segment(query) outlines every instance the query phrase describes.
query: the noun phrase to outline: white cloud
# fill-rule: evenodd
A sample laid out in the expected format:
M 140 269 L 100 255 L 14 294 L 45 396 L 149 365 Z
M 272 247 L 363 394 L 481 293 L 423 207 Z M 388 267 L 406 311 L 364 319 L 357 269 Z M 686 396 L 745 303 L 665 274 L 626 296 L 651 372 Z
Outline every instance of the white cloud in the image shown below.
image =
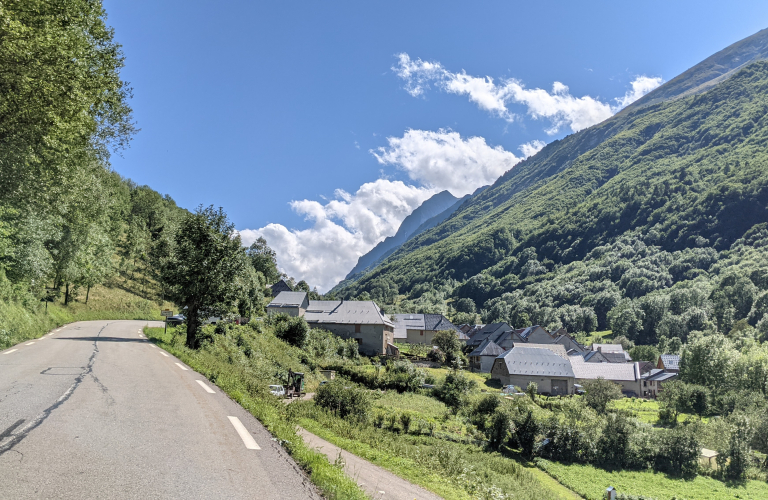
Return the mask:
M 356 263 L 357 259 L 385 237 L 395 233 L 403 219 L 428 198 L 437 192 L 433 189 L 411 186 L 399 181 L 380 179 L 374 182 L 365 183 L 353 194 L 340 190 L 335 191 L 336 198 L 324 204 L 311 200 L 291 201 L 292 210 L 313 222 L 312 227 L 303 230 L 289 229 L 279 224 L 269 224 L 257 230 L 246 229 L 239 231 L 244 245 L 248 245 L 262 235 L 276 252 L 278 265 L 282 271 L 298 279 L 303 279 L 322 291 L 326 291 L 339 282 Z
M 618 105 L 618 109 L 623 108 L 660 86 L 663 82 L 662 77 L 656 77 L 638 76 L 635 80 L 631 82 L 632 90 L 628 91 L 623 98 L 616 98 Z
M 420 59 L 412 60 L 408 54 L 398 54 L 398 64 L 392 68 L 399 77 L 405 80 L 405 89 L 413 96 L 423 95 L 426 89 L 430 88 L 430 83 L 447 92 L 466 96 L 480 108 L 508 121 L 513 121 L 516 115 L 508 109 L 508 103 L 514 103 L 526 106 L 528 115 L 535 119 L 548 119 L 552 125 L 546 130 L 548 134 L 555 134 L 565 125 L 575 132 L 607 119 L 622 108 L 662 84 L 662 79 L 642 76 L 635 79 L 632 83 L 632 89 L 624 97 L 616 99 L 618 105 L 612 106 L 590 96 L 576 97 L 570 94 L 568 86 L 560 82 L 554 82 L 551 92 L 540 88 L 528 89 L 518 80 L 514 79 L 501 80 L 498 85 L 491 77 L 477 77 L 466 74 L 466 72 L 454 73 L 447 70 L 438 62 L 427 62 Z
M 467 194 L 484 185 L 492 183 L 522 159 L 505 150 L 500 146 L 490 147 L 482 137 L 471 137 L 462 139 L 458 132 L 442 129 L 438 131 L 409 130 L 401 137 L 387 137 L 389 146 L 370 151 L 381 164 L 395 165 L 406 172 L 411 179 L 439 191 L 447 189 L 457 197 Z
M 523 144 L 518 148 L 523 154 L 525 159 L 534 155 L 546 146 L 546 142 L 539 140 L 534 140 L 527 143 Z

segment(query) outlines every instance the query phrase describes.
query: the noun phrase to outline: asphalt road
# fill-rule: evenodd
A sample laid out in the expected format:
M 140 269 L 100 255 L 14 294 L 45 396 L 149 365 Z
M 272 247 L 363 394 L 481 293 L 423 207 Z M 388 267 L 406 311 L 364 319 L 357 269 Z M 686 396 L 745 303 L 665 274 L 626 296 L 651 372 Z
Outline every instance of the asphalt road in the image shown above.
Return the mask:
M 37 340 L 23 343 L 0 352 L 0 498 L 146 499 L 165 498 L 206 499 L 313 499 L 321 497 L 298 466 L 253 417 L 204 378 L 146 340 L 139 332 L 147 321 L 94 321 L 74 323 Z

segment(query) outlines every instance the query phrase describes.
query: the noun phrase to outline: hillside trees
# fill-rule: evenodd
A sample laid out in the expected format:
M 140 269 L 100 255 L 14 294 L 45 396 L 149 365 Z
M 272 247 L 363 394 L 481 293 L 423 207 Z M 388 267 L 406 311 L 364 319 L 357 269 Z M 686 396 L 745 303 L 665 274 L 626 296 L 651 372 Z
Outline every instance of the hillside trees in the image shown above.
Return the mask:
M 187 325 L 186 345 L 191 348 L 199 348 L 200 340 L 198 334 L 204 320 L 211 316 L 222 316 L 233 310 L 248 290 L 242 285 L 247 276 L 248 261 L 239 237 L 222 209 L 200 206 L 195 212 L 184 216 L 175 237 L 175 249 L 162 270 L 163 281 L 168 285 L 168 297 L 185 310 Z

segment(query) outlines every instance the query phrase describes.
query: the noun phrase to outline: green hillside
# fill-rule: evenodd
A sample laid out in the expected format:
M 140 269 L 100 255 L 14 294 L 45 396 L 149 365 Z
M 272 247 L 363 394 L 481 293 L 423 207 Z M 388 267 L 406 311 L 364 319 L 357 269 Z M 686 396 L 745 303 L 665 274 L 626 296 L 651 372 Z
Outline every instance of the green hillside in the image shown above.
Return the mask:
M 483 320 L 507 319 L 519 325 L 530 322 L 553 326 L 561 324 L 577 331 L 609 327 L 609 315 L 620 315 L 620 308 L 641 309 L 653 294 L 668 296 L 671 291 L 700 286 L 701 301 L 676 308 L 680 314 L 695 306 L 704 314 L 686 330 L 705 328 L 709 323 L 727 331 L 735 320 L 748 319 L 755 325 L 763 315 L 751 308 L 768 286 L 764 279 L 762 244 L 768 218 L 768 184 L 766 142 L 768 131 L 768 63 L 757 60 L 705 92 L 626 111 L 596 126 L 551 144 L 534 157 L 518 165 L 449 220 L 412 241 L 365 277 L 336 291 L 341 296 L 354 296 L 366 292 L 385 303 L 398 293 L 412 300 L 433 291 L 432 303 L 439 307 L 439 299 L 468 298 L 485 311 Z M 629 328 L 639 341 L 651 341 L 667 331 L 659 328 L 665 314 L 672 314 L 667 306 L 652 323 L 646 310 L 640 326 Z M 734 296 L 746 287 L 751 300 L 741 303 Z M 737 285 L 731 284 L 730 270 L 738 268 Z M 717 292 L 736 285 L 739 292 L 724 292 Z

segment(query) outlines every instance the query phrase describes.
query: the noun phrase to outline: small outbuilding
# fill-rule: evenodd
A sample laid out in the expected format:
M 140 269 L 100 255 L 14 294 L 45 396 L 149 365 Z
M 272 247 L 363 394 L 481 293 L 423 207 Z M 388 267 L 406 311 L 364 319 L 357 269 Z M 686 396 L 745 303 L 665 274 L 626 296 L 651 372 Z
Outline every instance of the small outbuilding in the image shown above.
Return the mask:
M 483 343 L 469 354 L 469 362 L 470 370 L 474 372 L 490 373 L 495 359 L 506 351 L 489 339 L 486 339 Z

